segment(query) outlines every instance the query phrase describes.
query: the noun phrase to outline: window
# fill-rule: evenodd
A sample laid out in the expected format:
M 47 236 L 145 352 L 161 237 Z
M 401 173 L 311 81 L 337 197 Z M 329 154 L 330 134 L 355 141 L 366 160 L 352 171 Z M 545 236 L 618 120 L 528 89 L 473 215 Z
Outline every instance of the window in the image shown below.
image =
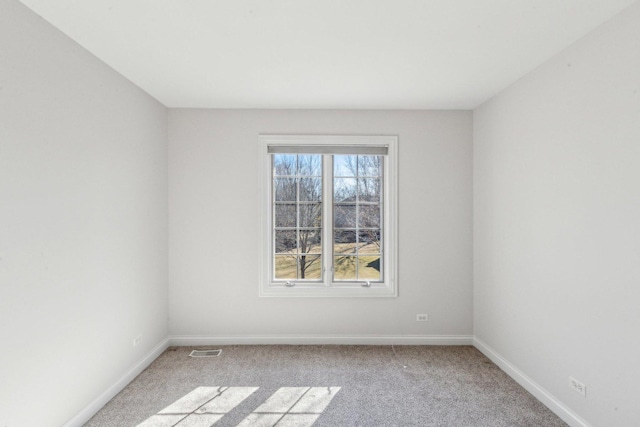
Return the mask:
M 263 169 L 261 176 L 263 192 L 263 227 L 261 296 L 397 296 L 396 270 L 397 264 L 397 211 L 396 166 L 397 136 L 358 136 L 260 135 L 260 156 Z

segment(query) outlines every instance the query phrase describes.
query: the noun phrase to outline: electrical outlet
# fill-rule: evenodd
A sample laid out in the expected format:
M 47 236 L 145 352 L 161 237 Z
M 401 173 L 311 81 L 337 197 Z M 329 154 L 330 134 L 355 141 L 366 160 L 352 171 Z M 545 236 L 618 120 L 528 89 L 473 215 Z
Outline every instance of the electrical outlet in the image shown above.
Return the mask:
M 586 385 L 582 383 L 574 378 L 570 376 L 569 377 L 569 387 L 584 397 L 586 397 Z
M 416 319 L 416 321 L 423 322 L 429 321 L 428 320 L 428 315 L 426 314 L 417 314 Z
M 133 339 L 133 347 L 135 347 L 141 342 L 142 336 L 143 335 L 139 335 Z

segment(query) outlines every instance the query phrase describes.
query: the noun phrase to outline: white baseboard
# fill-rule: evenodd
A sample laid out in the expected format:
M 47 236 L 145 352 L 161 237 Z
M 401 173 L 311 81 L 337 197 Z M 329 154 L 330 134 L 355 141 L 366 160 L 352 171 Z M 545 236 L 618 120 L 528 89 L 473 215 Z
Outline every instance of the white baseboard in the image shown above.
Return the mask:
M 546 406 L 568 424 L 573 427 L 591 427 L 591 425 L 576 414 L 558 399 L 541 386 L 534 381 L 481 340 L 474 336 L 473 341 L 473 345 L 519 384 Z
M 169 347 L 169 339 L 167 337 L 157 345 L 138 362 L 123 375 L 120 379 L 63 425 L 63 427 L 80 427 L 92 417 L 136 377 Z
M 292 345 L 311 345 L 315 344 L 336 345 L 462 345 L 473 345 L 473 336 L 467 335 L 401 335 L 379 336 L 291 336 L 284 335 L 268 336 L 216 336 L 174 335 L 169 337 L 170 346 L 196 346 L 219 345 L 275 345 L 279 344 Z

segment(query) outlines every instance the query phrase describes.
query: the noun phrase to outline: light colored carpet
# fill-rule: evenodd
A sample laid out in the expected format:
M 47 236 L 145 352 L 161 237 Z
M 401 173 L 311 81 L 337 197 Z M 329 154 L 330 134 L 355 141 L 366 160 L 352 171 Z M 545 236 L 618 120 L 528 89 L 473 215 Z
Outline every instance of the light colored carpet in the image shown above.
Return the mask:
M 332 426 L 567 426 L 561 420 L 472 346 L 331 346 L 222 346 L 222 356 L 210 358 L 188 358 L 192 348 L 174 346 L 166 351 L 87 423 L 88 427 L 129 426 L 229 426 Z

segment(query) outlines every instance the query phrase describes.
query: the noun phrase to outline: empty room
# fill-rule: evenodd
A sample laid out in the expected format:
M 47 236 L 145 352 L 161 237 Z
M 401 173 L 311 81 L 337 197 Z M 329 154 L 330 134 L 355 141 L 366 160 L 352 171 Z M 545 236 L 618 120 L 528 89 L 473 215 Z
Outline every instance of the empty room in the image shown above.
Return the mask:
M 0 427 L 255 426 L 529 426 L 640 427 L 640 261 L 640 2 L 632 0 L 56 0 L 0 0 Z

